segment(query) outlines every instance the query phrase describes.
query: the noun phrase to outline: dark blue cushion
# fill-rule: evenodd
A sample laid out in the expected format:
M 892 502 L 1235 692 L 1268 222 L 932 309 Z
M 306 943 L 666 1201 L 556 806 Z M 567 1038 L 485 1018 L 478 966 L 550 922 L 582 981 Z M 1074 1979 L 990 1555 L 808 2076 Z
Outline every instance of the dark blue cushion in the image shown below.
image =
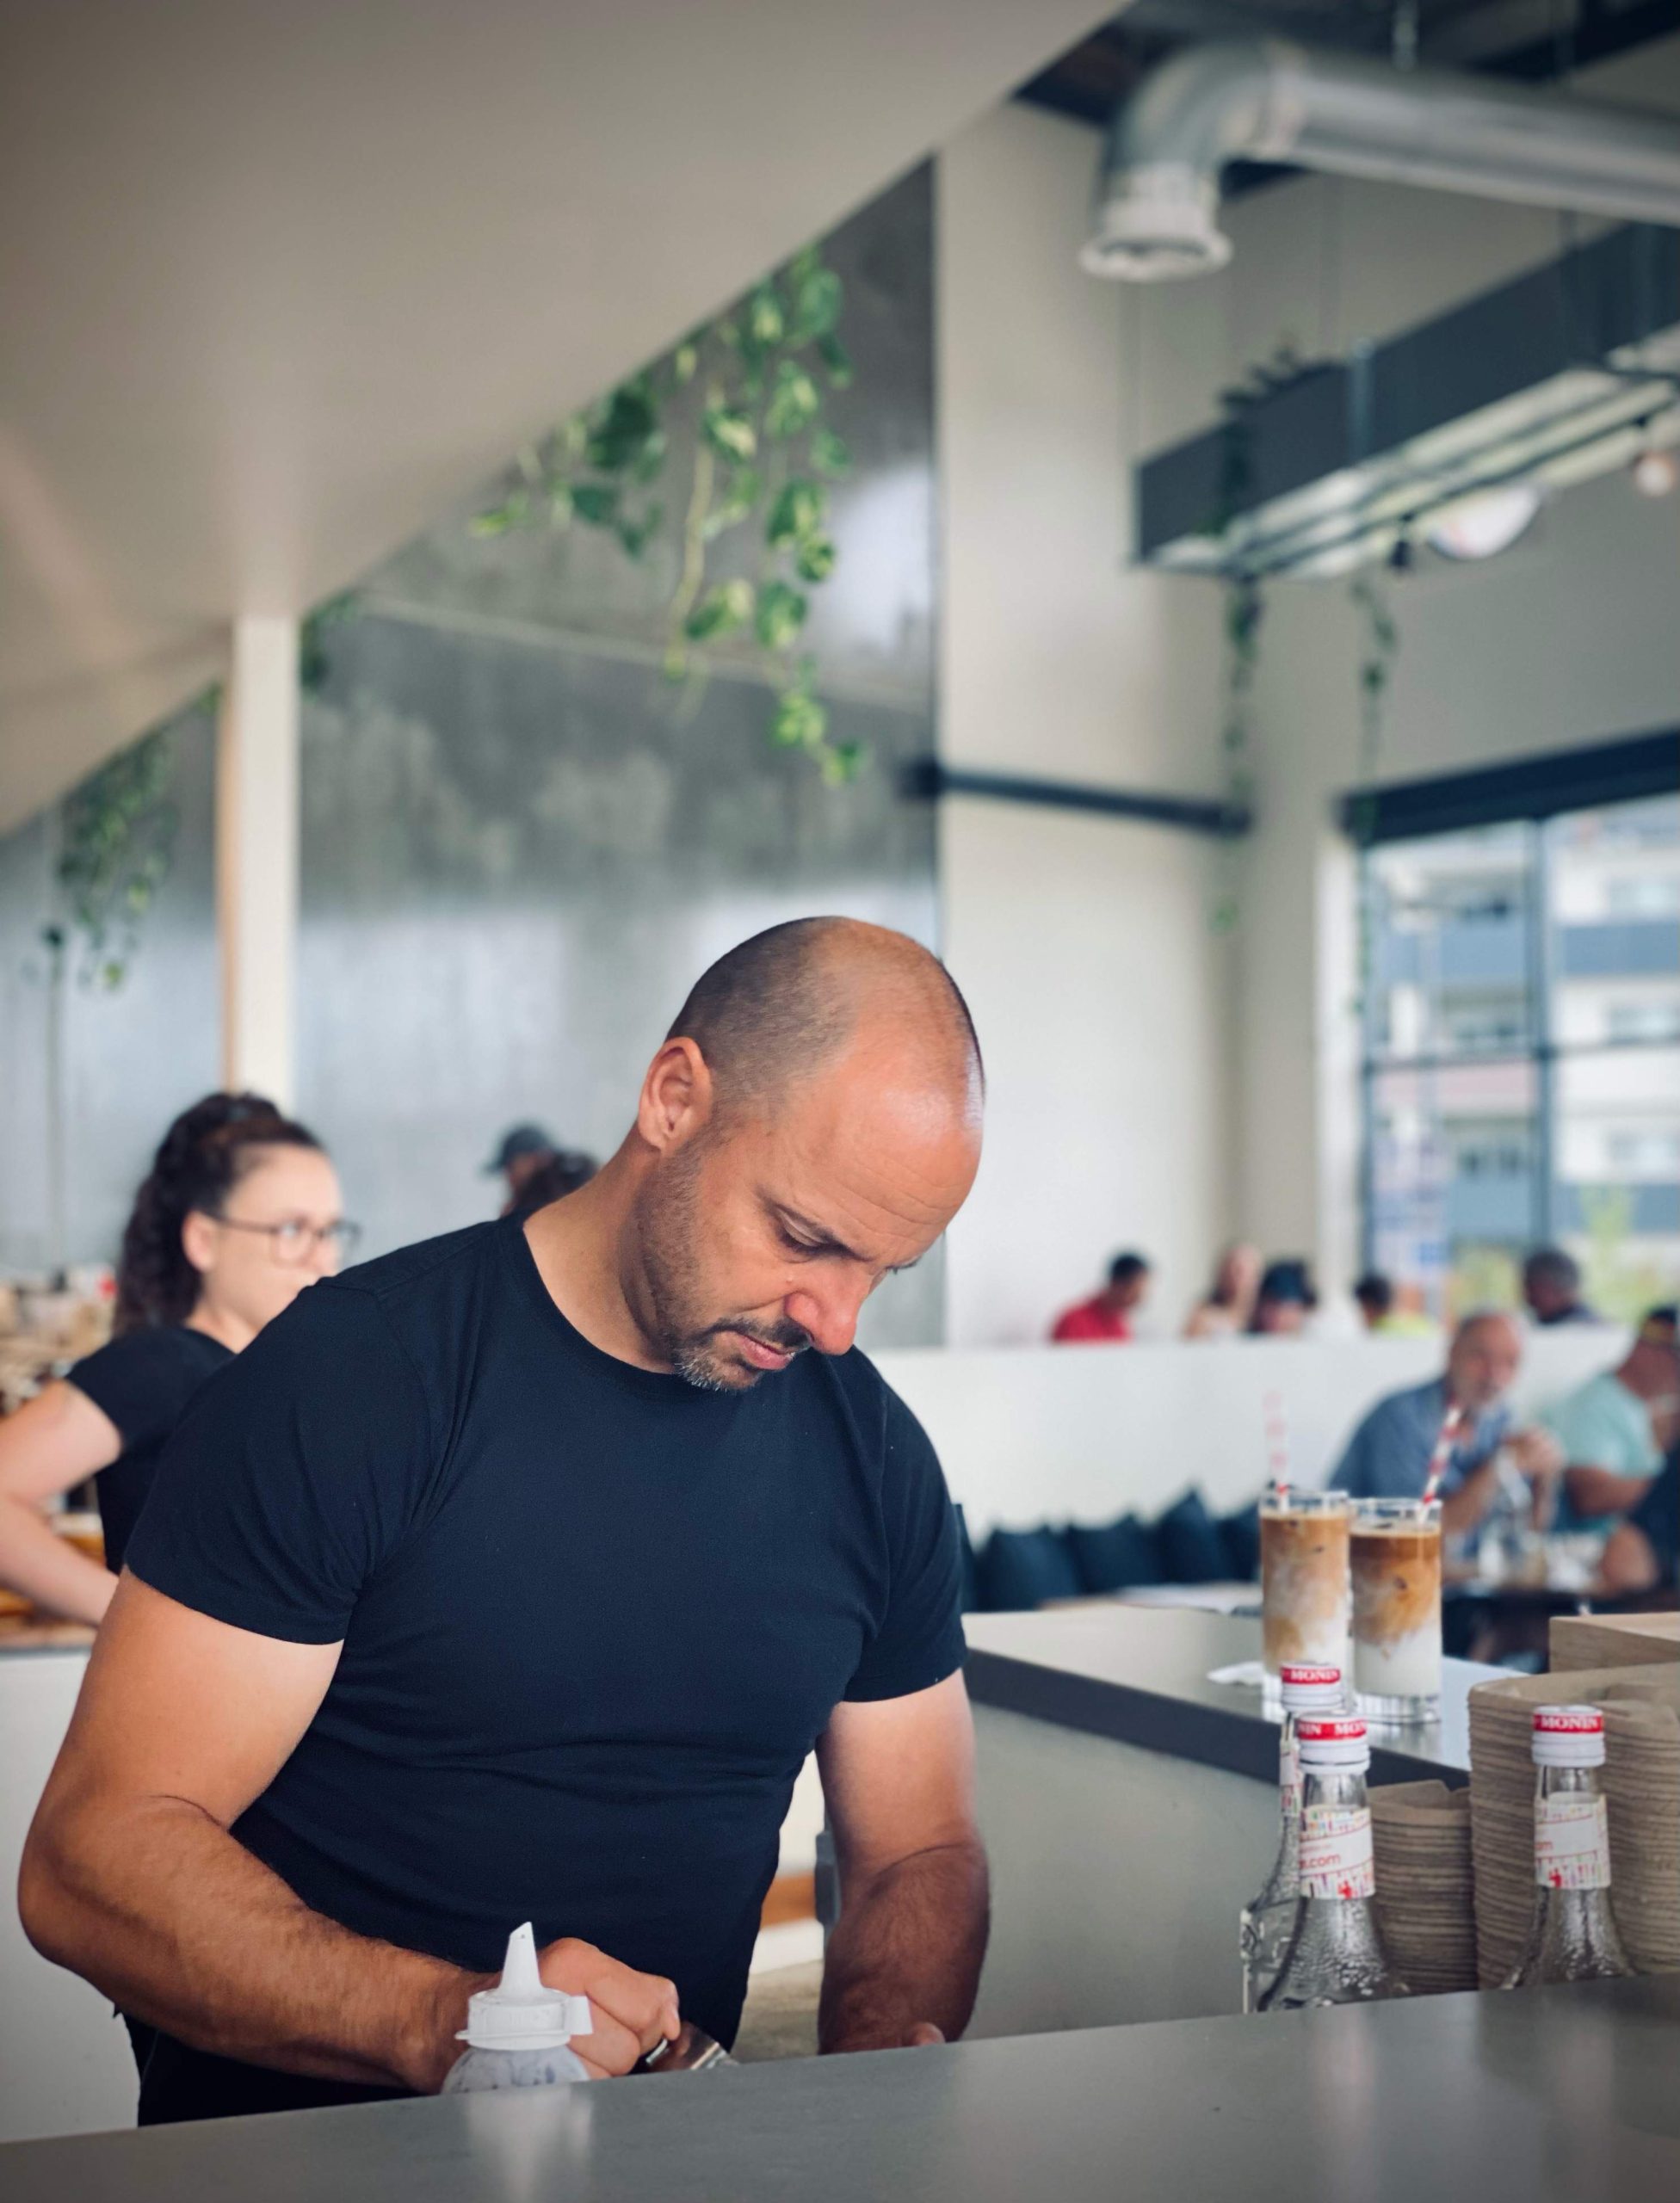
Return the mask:
M 1053 1598 L 1078 1596 L 1082 1589 L 1065 1532 L 1046 1527 L 1025 1531 L 995 1530 L 975 1558 L 980 1608 L 986 1612 L 1033 1608 Z
M 1226 1556 L 1227 1577 L 1232 1582 L 1253 1582 L 1259 1577 L 1260 1534 L 1258 1503 L 1224 1518 L 1219 1526 Z
M 975 1552 L 967 1528 L 966 1518 L 962 1506 L 958 1503 L 953 1505 L 959 1531 L 960 1550 L 959 1554 L 960 1573 L 960 1611 L 965 1614 L 979 1611 L 979 1604 Z
M 1099 1595 L 1161 1583 L 1164 1579 L 1158 1537 L 1154 1527 L 1142 1522 L 1135 1515 L 1127 1515 L 1106 1526 L 1071 1525 L 1067 1535 L 1083 1589 L 1087 1594 Z
M 1157 1523 L 1165 1581 L 1174 1583 L 1196 1583 L 1222 1580 L 1228 1563 L 1218 1525 L 1211 1516 L 1199 1491 L 1192 1490 L 1165 1512 Z

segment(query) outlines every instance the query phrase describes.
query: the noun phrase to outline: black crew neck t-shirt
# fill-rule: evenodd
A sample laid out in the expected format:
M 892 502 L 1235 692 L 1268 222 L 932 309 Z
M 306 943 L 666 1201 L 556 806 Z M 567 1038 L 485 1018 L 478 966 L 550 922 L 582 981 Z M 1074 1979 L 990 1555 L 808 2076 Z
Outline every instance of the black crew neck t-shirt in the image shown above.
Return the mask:
M 930 1688 L 961 1665 L 958 1533 L 937 1460 L 920 1426 L 862 1355 L 805 1355 L 741 1393 L 713 1394 L 612 1358 L 582 1338 L 553 1303 L 516 1219 L 448 1235 L 310 1287 L 193 1407 L 167 1451 L 128 1564 L 168 1596 L 244 1630 L 344 1648 L 322 1705 L 293 1755 L 233 1832 L 310 1906 L 354 1930 L 483 1971 L 499 1967 L 510 1930 L 531 1918 L 538 1941 L 578 1935 L 633 1967 L 674 1978 L 685 2015 L 727 2046 L 737 2029 L 751 1950 L 794 1777 L 838 1700 L 887 1699 Z M 147 2069 L 142 2121 L 359 2097 L 362 2093 L 207 2058 L 164 2041 Z
M 66 1380 L 104 1412 L 118 1430 L 123 1450 L 96 1478 L 96 1491 L 103 1532 L 107 1565 L 120 1573 L 133 1530 L 151 1487 L 163 1448 L 204 1382 L 234 1356 L 222 1342 L 182 1324 L 136 1330 L 117 1337 L 71 1367 Z

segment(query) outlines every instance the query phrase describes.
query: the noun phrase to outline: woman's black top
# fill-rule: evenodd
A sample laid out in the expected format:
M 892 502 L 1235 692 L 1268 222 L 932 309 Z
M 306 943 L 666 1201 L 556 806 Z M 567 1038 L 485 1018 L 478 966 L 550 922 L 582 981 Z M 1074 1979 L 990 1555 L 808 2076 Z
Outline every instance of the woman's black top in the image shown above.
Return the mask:
M 180 1325 L 151 1327 L 124 1334 L 74 1365 L 67 1380 L 104 1412 L 117 1429 L 123 1447 L 117 1459 L 97 1475 L 96 1487 L 108 1568 L 118 1573 L 164 1447 L 204 1381 L 233 1357 L 229 1348 L 201 1331 Z

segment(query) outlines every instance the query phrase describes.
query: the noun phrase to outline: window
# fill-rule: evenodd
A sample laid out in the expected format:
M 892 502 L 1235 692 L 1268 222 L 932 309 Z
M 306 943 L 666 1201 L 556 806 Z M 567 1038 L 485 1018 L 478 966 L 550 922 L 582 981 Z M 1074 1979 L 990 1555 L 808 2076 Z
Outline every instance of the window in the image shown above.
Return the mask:
M 1514 1298 L 1522 1252 L 1540 1242 L 1562 1243 L 1584 1262 L 1593 1298 L 1607 1313 L 1629 1316 L 1680 1283 L 1680 798 L 1656 797 L 1376 842 L 1363 852 L 1365 1261 L 1405 1282 L 1422 1284 L 1437 1308 Z

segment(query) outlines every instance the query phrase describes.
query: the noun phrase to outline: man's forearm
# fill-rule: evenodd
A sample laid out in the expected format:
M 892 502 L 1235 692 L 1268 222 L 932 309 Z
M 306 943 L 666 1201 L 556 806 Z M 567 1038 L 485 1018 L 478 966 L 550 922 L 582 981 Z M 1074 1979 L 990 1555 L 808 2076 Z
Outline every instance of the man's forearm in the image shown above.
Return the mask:
M 975 1842 L 949 1844 L 913 1854 L 853 1888 L 843 1875 L 843 1910 L 829 1944 L 819 2013 L 819 2049 L 827 2052 L 895 2047 L 910 2041 L 917 2027 L 931 2024 L 948 2040 L 959 2037 L 973 2010 L 988 1932 L 988 1876 L 984 1850 Z
M 102 1821 L 70 1807 L 31 1836 L 19 1891 L 27 1931 L 44 1955 L 83 1974 L 127 2012 L 201 2049 L 315 2077 L 426 2090 L 437 2087 L 454 2057 L 453 2029 L 464 2022 L 467 1994 L 485 1981 L 439 1960 L 359 1936 L 312 1910 L 206 1812 L 184 1800 L 158 1797 Z

